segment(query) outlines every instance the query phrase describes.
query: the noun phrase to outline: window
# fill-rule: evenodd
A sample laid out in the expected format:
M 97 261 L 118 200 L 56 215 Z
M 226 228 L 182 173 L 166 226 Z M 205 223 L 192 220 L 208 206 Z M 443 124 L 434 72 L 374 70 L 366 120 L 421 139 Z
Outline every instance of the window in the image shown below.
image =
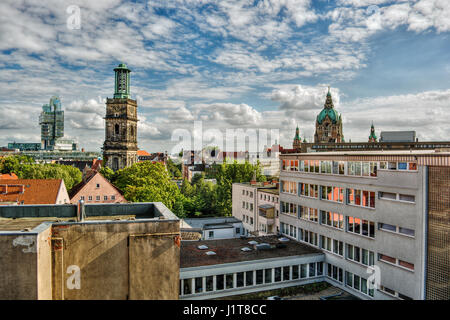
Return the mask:
M 192 294 L 192 279 L 184 279 L 183 284 L 183 294 L 185 295 Z
M 306 278 L 307 276 L 307 270 L 308 264 L 302 264 L 300 268 L 300 277 L 302 278 Z
M 275 272 L 274 279 L 275 277 L 275 282 L 280 282 L 281 280 L 281 267 L 278 267 L 274 268 L 274 274 Z
M 344 222 L 344 218 L 343 214 L 336 213 L 323 211 L 322 210 L 320 211 L 321 215 L 321 224 L 330 226 L 335 228 L 342 229 L 343 229 Z
M 227 274 L 226 277 L 226 289 L 229 289 L 234 288 L 233 274 Z
M 236 234 L 240 234 L 240 228 L 235 228 L 236 232 Z
M 383 192 L 379 192 L 379 197 L 382 199 L 396 200 L 397 198 L 397 194 L 393 193 Z
M 81 200 L 85 201 L 83 200 L 85 200 L 85 196 L 81 196 L 80 199 Z
M 414 264 L 401 260 L 398 260 L 398 264 L 403 267 L 411 270 L 414 270 Z
M 209 238 L 214 238 L 214 231 L 209 231 Z
M 256 270 L 256 285 L 263 284 L 264 280 L 264 274 L 263 276 L 264 270 L 262 269 L 258 270 Z
M 347 232 L 349 232 L 357 234 L 368 237 L 373 238 L 375 237 L 375 223 L 371 221 L 363 220 L 361 219 L 348 216 L 347 219 Z
M 100 196 L 98 196 L 100 195 L 96 196 L 96 201 L 100 201 Z
M 391 257 L 386 255 L 380 254 L 379 255 L 379 260 L 382 261 L 392 263 L 392 264 L 396 264 L 396 258 Z
M 409 195 L 399 194 L 399 200 L 402 201 L 410 202 L 414 203 L 415 201 L 415 196 L 411 195 Z
M 397 231 L 397 227 L 396 226 L 384 223 L 378 223 L 379 229 L 388 231 L 395 232 Z
M 265 283 L 272 283 L 272 269 L 265 269 L 264 271 L 264 275 Z
M 223 290 L 224 288 L 224 276 L 226 275 L 221 274 L 223 275 L 217 275 L 216 278 L 216 290 Z
M 347 204 L 361 206 L 366 207 L 375 208 L 375 192 L 371 191 L 367 191 L 356 189 L 347 189 Z
M 207 276 L 206 279 L 206 291 L 213 291 L 213 276 Z
M 299 267 L 298 265 L 294 265 L 293 267 L 292 265 L 292 277 L 293 281 L 294 279 L 298 279 L 299 277 Z
M 112 195 L 111 198 L 111 200 L 115 200 L 115 195 Z
M 285 266 L 284 268 L 283 266 L 283 281 L 287 281 L 290 280 L 290 268 L 289 266 Z
M 104 196 L 104 201 L 107 201 L 108 200 L 108 196 Z
M 248 286 L 252 286 L 253 284 L 253 271 L 247 271 L 245 275 L 246 276 L 245 285 Z
M 410 236 L 415 236 L 415 232 L 414 230 L 405 228 L 399 227 L 399 233 Z
M 100 188 L 100 184 L 96 184 L 96 188 Z
M 199 293 L 203 291 L 203 281 L 202 277 L 198 277 L 196 278 L 195 279 L 195 293 Z
M 236 274 L 237 278 L 237 287 L 243 287 L 244 285 L 244 272 L 239 272 Z
M 92 196 L 88 196 L 88 200 L 91 201 L 92 201 Z

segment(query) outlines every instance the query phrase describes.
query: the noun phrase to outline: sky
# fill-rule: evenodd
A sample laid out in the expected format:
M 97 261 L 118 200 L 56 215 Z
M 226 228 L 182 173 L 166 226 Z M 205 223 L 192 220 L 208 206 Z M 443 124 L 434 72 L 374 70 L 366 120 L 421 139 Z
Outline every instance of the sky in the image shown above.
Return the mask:
M 298 124 L 301 136 L 312 142 L 316 117 L 324 105 L 327 91 L 330 85 L 335 108 L 342 114 L 345 141 L 367 141 L 372 120 L 378 137 L 381 131 L 402 130 L 415 130 L 419 140 L 450 140 L 450 0 L 164 0 L 142 1 L 102 0 L 1 0 L 0 7 L 0 146 L 6 146 L 8 142 L 40 142 L 39 113 L 54 94 L 60 96 L 65 116 L 65 136 L 76 140 L 84 150 L 100 151 L 104 140 L 105 100 L 114 94 L 114 67 L 123 62 L 131 69 L 131 96 L 138 101 L 138 147 L 149 152 L 164 151 L 175 152 L 181 129 L 197 138 L 203 135 L 203 146 L 217 143 L 210 137 L 233 129 L 254 130 L 275 130 L 280 134 L 275 138 L 285 147 L 290 148 Z M 201 121 L 202 131 L 193 127 Z

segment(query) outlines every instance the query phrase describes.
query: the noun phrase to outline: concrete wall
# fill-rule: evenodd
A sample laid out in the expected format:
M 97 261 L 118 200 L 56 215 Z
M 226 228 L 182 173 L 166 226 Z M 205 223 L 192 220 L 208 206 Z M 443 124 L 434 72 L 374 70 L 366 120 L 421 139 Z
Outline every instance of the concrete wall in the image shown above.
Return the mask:
M 174 237 L 179 234 L 179 221 L 169 221 L 140 222 L 86 223 L 56 224 L 53 228 L 54 248 L 55 253 L 53 261 L 53 299 L 178 299 L 178 289 L 179 249 L 174 242 Z M 67 282 L 74 273 L 70 273 L 71 265 L 80 270 L 80 288 L 71 289 Z

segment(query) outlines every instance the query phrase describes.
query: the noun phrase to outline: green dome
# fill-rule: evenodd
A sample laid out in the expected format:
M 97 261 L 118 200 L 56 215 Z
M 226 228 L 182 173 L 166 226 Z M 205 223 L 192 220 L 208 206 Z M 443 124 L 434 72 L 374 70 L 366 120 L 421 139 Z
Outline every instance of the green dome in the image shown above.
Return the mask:
M 334 108 L 324 108 L 319 114 L 317 118 L 318 123 L 321 124 L 328 114 L 328 118 L 329 117 L 333 124 L 337 123 L 339 116 L 337 112 Z

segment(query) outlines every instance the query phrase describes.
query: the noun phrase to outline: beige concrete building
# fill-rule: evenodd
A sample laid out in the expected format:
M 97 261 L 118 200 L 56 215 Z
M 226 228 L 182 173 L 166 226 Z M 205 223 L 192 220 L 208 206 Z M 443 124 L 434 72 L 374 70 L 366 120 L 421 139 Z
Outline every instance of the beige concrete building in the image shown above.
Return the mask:
M 4 206 L 0 209 L 0 264 L 2 268 L 0 275 L 0 299 L 90 300 L 95 299 L 178 299 L 178 291 L 180 260 L 180 230 L 179 219 L 161 203 L 138 203 L 134 204 L 105 204 L 78 206 L 74 205 Z
M 244 229 L 243 236 L 261 236 L 279 233 L 279 194 L 278 185 L 275 180 L 273 183 L 269 182 L 234 183 L 232 189 L 232 216 L 242 221 Z
M 321 249 L 325 256 L 325 273 L 327 281 L 363 299 L 437 299 L 448 300 L 450 296 L 449 260 L 450 244 L 449 237 L 450 153 L 437 150 L 411 150 L 407 151 L 358 151 L 281 154 L 280 195 L 280 231 L 285 236 Z

